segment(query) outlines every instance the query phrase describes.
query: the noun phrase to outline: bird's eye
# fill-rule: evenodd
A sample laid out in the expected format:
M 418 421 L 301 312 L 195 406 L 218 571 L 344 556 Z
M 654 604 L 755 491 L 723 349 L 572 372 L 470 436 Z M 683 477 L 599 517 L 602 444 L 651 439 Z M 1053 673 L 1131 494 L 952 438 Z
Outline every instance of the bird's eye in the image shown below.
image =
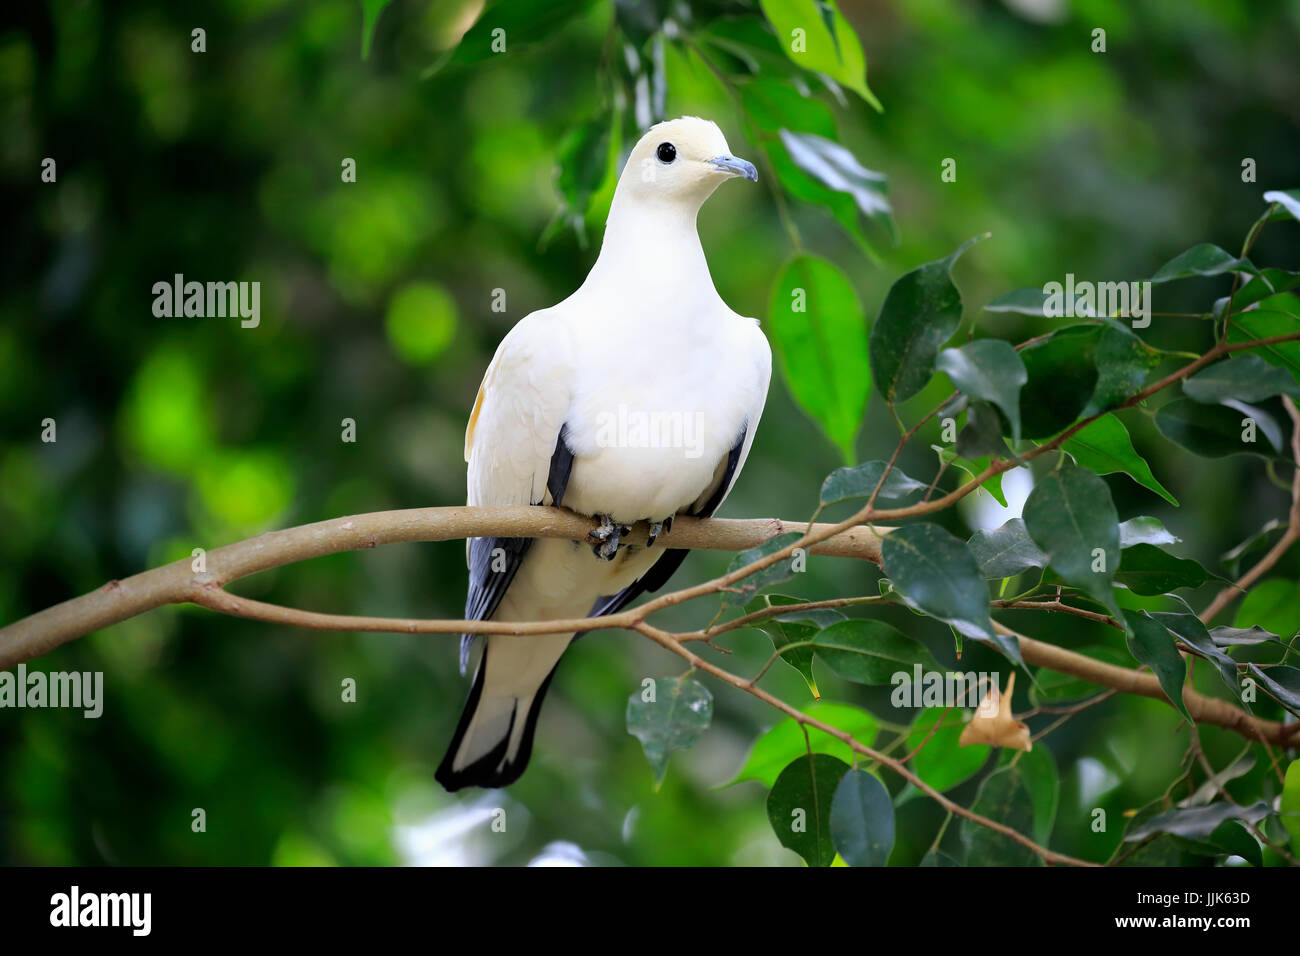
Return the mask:
M 675 146 L 671 143 L 665 142 L 659 145 L 657 149 L 657 156 L 660 161 L 666 164 L 670 164 L 675 160 L 677 153 Z

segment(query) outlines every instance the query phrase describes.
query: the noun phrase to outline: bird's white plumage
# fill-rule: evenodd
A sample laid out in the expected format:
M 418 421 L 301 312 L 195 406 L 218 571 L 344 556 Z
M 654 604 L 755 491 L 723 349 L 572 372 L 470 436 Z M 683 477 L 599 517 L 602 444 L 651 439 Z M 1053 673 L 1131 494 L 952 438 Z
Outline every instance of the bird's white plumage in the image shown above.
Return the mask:
M 771 350 L 756 321 L 736 314 L 720 299 L 710 276 L 694 223 L 701 203 L 729 174 L 709 161 L 731 155 L 719 129 L 708 121 L 685 117 L 656 127 L 634 148 L 618 184 L 600 254 L 583 286 L 557 306 L 529 314 L 504 338 L 484 378 L 467 431 L 468 501 L 472 506 L 550 503 L 546 480 L 562 427 L 574 461 L 561 504 L 581 514 L 609 515 L 621 524 L 661 520 L 701 505 L 717 488 L 732 450 L 743 432 L 742 452 L 729 482 L 734 482 L 752 445 L 771 377 Z M 597 557 L 586 543 L 544 539 L 533 542 L 493 615 L 498 621 L 584 617 L 600 597 L 615 594 L 642 577 L 664 551 L 635 541 L 610 562 Z M 565 633 L 540 637 L 491 636 L 482 696 L 452 763 L 453 772 L 475 762 L 498 745 L 516 712 L 525 712 L 573 635 Z M 619 430 L 618 422 L 645 422 L 654 414 L 672 448 L 635 430 Z M 659 143 L 670 141 L 675 145 L 676 161 L 667 165 L 655 158 Z M 508 754 L 518 746 L 523 720 L 515 719 Z

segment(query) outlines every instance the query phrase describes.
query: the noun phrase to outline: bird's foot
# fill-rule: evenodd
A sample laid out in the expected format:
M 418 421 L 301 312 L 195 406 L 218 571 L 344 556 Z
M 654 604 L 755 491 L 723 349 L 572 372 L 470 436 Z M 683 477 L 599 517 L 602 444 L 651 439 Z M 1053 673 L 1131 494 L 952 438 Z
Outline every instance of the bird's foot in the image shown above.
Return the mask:
M 671 532 L 674 516 L 670 516 L 660 521 L 653 522 L 650 526 L 647 547 L 653 546 L 660 534 Z
M 594 555 L 608 561 L 613 560 L 617 554 L 621 538 L 631 533 L 631 527 L 616 523 L 610 515 L 596 515 L 600 522 L 598 527 L 589 532 L 589 538 L 593 539 L 592 550 Z

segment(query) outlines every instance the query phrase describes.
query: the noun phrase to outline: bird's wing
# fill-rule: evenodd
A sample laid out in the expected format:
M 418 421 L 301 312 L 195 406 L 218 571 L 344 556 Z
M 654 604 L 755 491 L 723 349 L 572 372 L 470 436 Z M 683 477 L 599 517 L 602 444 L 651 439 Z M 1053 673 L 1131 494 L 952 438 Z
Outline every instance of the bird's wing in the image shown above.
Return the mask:
M 548 310 L 528 315 L 503 339 L 483 379 L 466 432 L 465 455 L 468 465 L 468 505 L 561 504 L 573 458 L 565 438 L 564 420 L 571 402 L 573 364 L 567 326 Z M 470 620 L 487 620 L 494 614 L 531 544 L 531 538 L 472 538 L 466 543 L 470 578 L 464 617 Z M 462 640 L 462 670 L 467 656 L 468 641 Z
M 748 457 L 765 403 L 771 375 L 771 353 L 769 343 L 754 320 L 737 317 L 738 321 L 745 323 L 741 339 L 744 351 L 752 362 L 751 392 L 742 398 L 747 407 L 745 422 L 732 448 L 718 463 L 713 480 L 698 499 L 679 513 L 697 517 L 711 517 L 716 513 L 730 492 Z M 615 613 L 642 594 L 656 591 L 664 585 L 684 561 L 690 551 L 682 549 L 667 549 L 659 560 L 640 578 L 618 593 L 598 600 L 588 615 L 597 616 Z

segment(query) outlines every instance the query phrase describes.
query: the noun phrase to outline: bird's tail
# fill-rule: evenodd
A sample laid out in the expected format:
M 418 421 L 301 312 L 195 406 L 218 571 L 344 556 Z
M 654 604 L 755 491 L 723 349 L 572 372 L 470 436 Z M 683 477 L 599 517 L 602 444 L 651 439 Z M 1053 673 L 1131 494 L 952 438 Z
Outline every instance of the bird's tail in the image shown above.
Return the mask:
M 516 636 L 494 635 L 487 639 L 465 707 L 444 759 L 435 774 L 436 780 L 449 792 L 469 786 L 500 788 L 516 781 L 526 768 L 531 754 L 535 730 L 542 703 L 560 657 L 573 635 Z

